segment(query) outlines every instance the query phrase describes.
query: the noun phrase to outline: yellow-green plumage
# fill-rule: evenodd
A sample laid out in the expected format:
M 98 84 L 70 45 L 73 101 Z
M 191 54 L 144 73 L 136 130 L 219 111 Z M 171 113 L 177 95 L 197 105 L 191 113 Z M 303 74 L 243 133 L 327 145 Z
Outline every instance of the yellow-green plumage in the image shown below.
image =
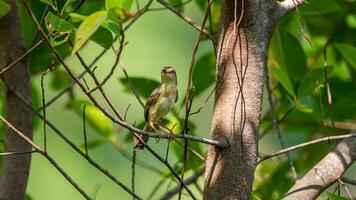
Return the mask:
M 177 82 L 175 70 L 171 67 L 163 67 L 161 75 L 162 82 L 157 88 L 153 90 L 144 107 L 144 113 L 146 124 L 144 130 L 148 131 L 152 129 L 156 131 L 156 125 L 159 125 L 161 119 L 171 111 L 174 105 L 178 98 Z M 135 140 L 135 148 L 142 149 L 145 147 L 139 140 Z M 146 142 L 148 141 L 148 136 L 141 136 L 141 139 Z

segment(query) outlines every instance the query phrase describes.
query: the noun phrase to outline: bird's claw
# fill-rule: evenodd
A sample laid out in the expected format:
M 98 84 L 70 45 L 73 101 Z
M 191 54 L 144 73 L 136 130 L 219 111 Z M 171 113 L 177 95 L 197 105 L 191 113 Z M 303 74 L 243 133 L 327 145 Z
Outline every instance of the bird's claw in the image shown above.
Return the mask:
M 169 135 L 168 140 L 171 141 L 175 140 L 175 134 L 172 132 L 170 132 Z

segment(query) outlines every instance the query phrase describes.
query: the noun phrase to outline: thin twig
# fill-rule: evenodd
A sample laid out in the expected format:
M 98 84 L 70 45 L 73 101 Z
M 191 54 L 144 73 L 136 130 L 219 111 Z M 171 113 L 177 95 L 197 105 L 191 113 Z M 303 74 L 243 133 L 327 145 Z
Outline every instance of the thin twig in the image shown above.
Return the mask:
M 346 183 L 356 186 L 356 180 L 346 177 L 342 177 L 341 180 Z
M 131 189 L 134 193 L 135 191 L 135 172 L 136 156 L 136 151 L 137 150 L 133 149 L 132 154 L 132 158 L 131 173 Z M 133 200 L 135 200 L 135 197 L 133 197 Z
M 180 186 L 178 186 L 166 192 L 160 199 L 161 200 L 167 200 L 172 199 L 172 197 L 180 191 Z M 196 182 L 199 177 L 204 173 L 204 169 L 203 169 L 199 171 L 190 177 L 185 180 L 184 181 L 185 184 L 188 185 Z
M 356 133 L 352 133 L 350 134 L 338 135 L 334 136 L 322 137 L 324 138 L 317 139 L 307 142 L 289 147 L 281 150 L 275 153 L 268 155 L 262 157 L 258 162 L 259 163 L 261 163 L 263 161 L 279 155 L 287 153 L 298 149 L 306 147 L 312 145 L 327 141 L 335 140 L 339 140 L 344 139 L 356 137 Z
M 27 107 L 42 120 L 44 120 L 51 129 L 72 148 L 93 166 L 119 186 L 132 195 L 136 195 L 137 197 L 137 194 L 131 194 L 129 189 L 115 177 L 106 169 L 104 168 L 92 159 L 82 152 L 82 150 L 78 147 L 69 139 L 55 126 L 49 121 L 44 119 L 42 115 L 36 110 L 32 107 L 32 104 L 27 101 L 24 97 L 15 90 L 10 85 L 5 82 L 4 82 L 9 89 L 24 102 Z M 137 198 L 140 199 L 142 198 Z
M 209 0 L 208 3 L 205 14 L 202 24 L 201 28 L 199 30 L 199 34 L 194 46 L 192 56 L 191 62 L 189 68 L 188 82 L 187 85 L 185 99 L 186 110 L 185 111 L 185 117 L 183 130 L 183 134 L 186 135 L 188 134 L 188 125 L 191 108 L 193 100 L 193 94 L 190 98 L 191 84 L 193 77 L 193 73 L 196 55 L 197 52 L 199 47 L 200 41 L 201 41 L 205 25 L 209 15 L 210 11 L 210 7 L 213 1 Z M 188 142 L 185 138 L 184 145 L 184 150 L 182 170 L 181 179 L 184 180 L 184 173 L 185 173 L 187 154 Z M 180 200 L 181 198 L 182 190 L 183 186 L 181 185 L 178 198 Z
M 147 196 L 147 200 L 151 200 L 155 194 L 160 188 L 167 179 L 166 177 L 163 177 L 155 186 L 151 192 L 150 193 L 148 197 Z
M 272 117 L 272 119 L 273 125 L 277 133 L 278 138 L 282 149 L 285 149 L 286 147 L 284 142 L 282 136 L 279 124 L 277 121 L 277 119 L 274 106 L 273 98 L 271 89 L 269 75 L 267 71 L 266 74 L 266 84 L 268 96 L 268 101 L 270 106 Z M 292 176 L 295 181 L 298 178 L 297 175 L 295 166 L 288 152 L 286 155 L 288 161 L 291 168 Z M 268 72 L 267 66 L 266 69 Z
M 121 28 L 120 36 L 121 34 L 120 45 L 118 52 L 114 51 L 116 58 L 114 63 L 111 68 L 110 72 L 108 74 L 101 83 L 99 83 L 96 87 L 89 91 L 89 93 L 91 93 L 98 89 L 100 88 L 98 87 L 103 87 L 108 80 L 110 79 L 114 72 L 116 67 L 120 60 L 121 54 L 123 50 L 125 38 L 125 36 L 124 32 Z
M 45 100 L 45 95 L 44 82 L 44 78 L 49 72 L 54 70 L 54 64 L 52 60 L 52 63 L 50 67 L 43 73 L 42 72 L 41 79 L 41 85 L 42 103 L 42 110 L 44 119 L 46 119 L 46 110 L 45 105 L 44 107 L 46 101 Z M 47 137 L 46 124 L 47 123 L 43 122 L 43 135 L 44 147 L 44 151 L 47 152 Z
M 1 151 L 0 156 L 6 156 L 19 155 L 28 154 L 37 153 L 37 150 L 31 150 L 33 151 L 18 152 L 2 152 Z
M 127 79 L 128 83 L 136 98 L 139 102 L 142 107 L 144 107 L 144 103 L 143 102 L 140 98 L 137 91 L 134 86 L 131 79 L 130 78 L 127 72 L 125 67 L 122 62 L 119 62 L 119 64 L 124 74 L 126 79 Z
M 7 71 L 13 67 L 18 63 L 20 62 L 29 54 L 40 45 L 41 45 L 43 41 L 44 43 L 44 40 L 41 40 L 35 44 L 31 47 L 24 53 L 20 56 L 14 61 L 5 67 L 4 66 L 0 72 L 0 76 Z
M 136 20 L 145 13 L 151 4 L 152 4 L 153 0 L 150 0 L 142 10 L 136 14 L 134 18 L 122 29 L 125 31 L 127 31 Z M 77 82 L 73 81 L 69 85 L 60 92 L 50 100 L 47 102 L 46 107 L 52 104 L 53 103 L 62 96 L 73 88 L 76 83 Z M 98 55 L 98 56 L 94 58 L 92 62 L 89 66 L 90 69 L 105 53 L 106 53 L 108 49 L 104 49 Z M 87 71 L 85 69 L 78 77 L 79 81 L 85 75 Z M 44 40 L 43 38 L 40 42 L 42 43 Z M 115 41 L 117 38 L 112 39 Z M 43 108 L 39 108 L 40 111 Z M 84 4 L 84 1 L 83 2 Z
M 344 188 L 350 199 L 351 200 L 353 200 L 353 198 L 349 190 L 342 180 L 339 178 L 338 177 L 338 181 L 342 186 Z
M 215 40 L 214 39 L 207 30 L 203 28 L 198 25 L 189 17 L 181 13 L 175 8 L 170 4 L 163 0 L 156 0 L 168 9 L 170 10 L 179 17 L 190 25 L 194 28 L 199 31 L 202 29 L 203 29 L 203 34 L 206 36 L 215 44 Z
M 4 116 L 0 116 L 0 120 L 9 128 L 15 132 L 19 137 L 27 143 L 31 145 L 35 150 L 46 158 L 70 183 L 70 184 L 88 200 L 91 200 L 91 198 L 72 178 L 59 166 L 57 162 L 55 162 L 53 158 L 47 154 L 47 152 L 43 150 L 29 139 L 25 134 L 20 131 L 4 118 L 2 117 Z
M 102 107 L 101 107 L 97 101 L 86 89 L 84 85 L 80 82 L 67 65 L 57 50 L 53 47 L 48 38 L 45 38 L 46 41 L 51 50 L 66 70 L 71 77 L 75 80 L 82 90 L 90 99 L 94 104 L 96 106 L 108 117 L 114 122 L 122 126 L 135 128 L 123 121 L 121 116 L 115 108 L 112 103 L 107 97 L 101 86 L 99 89 L 106 102 L 108 103 L 110 107 L 115 113 L 119 119 L 115 118 Z M 142 142 L 146 149 L 156 157 L 160 161 L 167 166 L 167 167 L 171 172 L 184 187 L 189 194 L 193 199 L 196 199 L 192 192 L 190 190 L 184 183 L 177 174 L 169 163 L 165 162 L 165 160 L 142 140 L 136 132 L 132 131 L 135 137 Z M 39 24 L 35 16 L 32 11 L 29 7 L 26 1 L 23 2 L 33 21 L 36 24 L 37 28 L 41 30 L 41 35 L 46 36 L 42 28 Z M 76 55 L 88 72 L 93 78 L 95 83 L 99 86 L 99 84 L 96 78 L 92 73 L 88 71 L 87 66 L 81 58 L 77 52 Z M 131 194 L 134 194 L 130 189 L 123 185 L 121 186 Z

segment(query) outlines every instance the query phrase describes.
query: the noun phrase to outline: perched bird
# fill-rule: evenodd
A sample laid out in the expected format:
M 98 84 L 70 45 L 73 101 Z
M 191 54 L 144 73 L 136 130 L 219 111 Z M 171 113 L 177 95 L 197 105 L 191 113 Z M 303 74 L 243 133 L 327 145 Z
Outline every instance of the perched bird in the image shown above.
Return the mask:
M 145 121 L 146 122 L 144 130 L 148 131 L 152 129 L 156 131 L 159 129 L 166 128 L 165 126 L 161 124 L 161 119 L 171 111 L 173 107 L 175 102 L 177 102 L 178 97 L 177 82 L 177 78 L 176 73 L 173 67 L 165 66 L 161 71 L 161 83 L 158 87 L 153 90 L 144 107 L 144 111 Z M 135 144 L 134 148 L 138 149 L 143 150 L 144 146 L 139 140 L 135 138 Z M 141 139 L 146 142 L 149 140 L 148 136 L 140 135 Z

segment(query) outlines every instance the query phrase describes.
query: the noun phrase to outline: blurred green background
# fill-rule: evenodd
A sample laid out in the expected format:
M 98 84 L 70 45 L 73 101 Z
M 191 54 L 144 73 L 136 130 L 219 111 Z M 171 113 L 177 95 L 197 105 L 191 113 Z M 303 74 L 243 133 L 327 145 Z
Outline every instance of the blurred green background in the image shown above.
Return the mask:
M 331 116 L 326 100 L 324 81 L 320 75 L 313 79 L 306 75 L 324 66 L 323 49 L 329 37 L 333 37 L 327 51 L 328 62 L 330 73 L 329 77 L 335 106 L 333 119 L 338 122 L 354 124 L 356 115 L 356 83 L 355 79 L 356 61 L 356 27 L 355 0 L 311 0 L 309 4 L 301 7 L 300 11 L 303 21 L 301 22 L 296 11 L 290 12 L 278 26 L 272 39 L 269 54 L 268 65 L 276 106 L 276 114 L 279 119 L 290 109 L 292 110 L 285 120 L 281 122 L 282 136 L 286 146 L 289 146 L 329 135 L 349 133 L 348 129 L 338 129 L 334 132 L 329 128 L 320 125 L 322 120 L 330 120 Z M 120 61 L 124 64 L 129 75 L 133 78 L 146 78 L 147 84 L 141 83 L 137 85 L 140 91 L 149 92 L 153 80 L 160 81 L 160 71 L 163 66 L 169 65 L 175 68 L 178 76 L 179 98 L 174 114 L 170 114 L 167 118 L 171 123 L 184 116 L 184 97 L 193 48 L 199 33 L 171 12 L 164 9 L 146 11 L 125 34 L 125 45 Z M 48 151 L 64 170 L 87 192 L 98 200 L 123 199 L 131 199 L 127 193 L 101 173 L 75 152 L 48 128 Z M 38 200 L 69 200 L 84 199 L 48 161 L 38 154 L 33 154 L 27 194 L 33 199 Z M 127 186 L 131 185 L 131 163 L 119 153 L 108 137 L 96 127 L 95 122 L 87 124 L 88 143 L 95 144 L 89 150 L 89 155 Z M 293 183 L 288 163 L 283 155 L 264 162 L 258 166 L 255 176 L 253 196 L 263 199 L 279 199 Z M 78 146 L 83 146 L 83 126 L 80 112 L 82 107 L 69 107 L 73 100 L 88 100 L 76 85 L 71 95 L 66 94 L 47 108 L 47 118 Z M 204 40 L 200 45 L 197 56 L 194 78 L 197 94 L 194 99 L 192 111 L 197 110 L 213 89 L 215 76 L 215 60 L 213 47 L 210 41 Z M 137 152 L 137 158 L 157 167 L 161 172 L 157 173 L 136 166 L 136 192 L 143 197 L 147 197 L 155 186 L 163 180 L 163 184 L 152 199 L 158 199 L 168 190 L 178 185 L 162 164 L 147 151 Z M 118 65 L 113 75 L 104 88 L 117 109 L 123 114 L 130 104 L 127 114 L 128 123 L 139 125 L 143 120 L 143 110 L 127 85 L 119 80 L 125 77 Z M 293 152 L 291 156 L 296 166 L 298 177 L 307 171 L 335 146 L 335 141 L 330 144 L 320 144 Z M 281 149 L 276 132 L 270 128 L 272 116 L 269 110 L 265 89 L 259 148 L 260 155 L 269 154 Z M 53 57 L 48 49 L 42 47 L 31 55 L 31 67 L 35 107 L 40 107 L 41 97 L 40 79 Z M 191 134 L 209 138 L 214 96 L 212 97 L 198 115 L 191 116 Z M 54 71 L 45 76 L 45 94 L 47 102 L 68 84 L 68 76 L 59 64 Z M 199 24 L 202 20 L 205 1 L 195 0 L 184 5 L 180 11 L 189 16 Z M 105 78 L 115 60 L 115 54 L 110 50 L 97 62 L 95 73 L 100 80 Z M 129 141 L 128 132 L 115 125 L 109 123 L 109 134 L 114 135 L 121 146 L 131 154 L 133 143 Z M 87 63 L 91 62 L 104 48 L 90 40 L 79 52 Z M 24 9 L 20 6 L 25 44 L 29 48 L 35 30 Z M 87 0 L 77 13 L 88 15 L 95 11 L 105 9 L 105 1 Z M 68 48 L 65 44 L 57 47 L 66 57 L 65 62 L 78 74 L 83 71 L 79 61 L 73 56 L 68 55 Z M 34 140 L 36 144 L 43 145 L 43 125 L 36 118 Z M 170 149 L 169 162 L 173 165 L 180 163 L 182 150 L 176 147 Z M 161 140 L 158 144 L 151 138 L 150 143 L 152 148 L 164 156 L 166 151 L 167 141 Z M 212 30 L 216 33 L 219 14 L 220 0 L 213 3 L 213 25 Z M 202 163 L 189 158 L 188 165 L 191 169 L 186 173 L 187 178 L 202 167 Z M 32 8 L 39 19 L 46 4 L 31 0 Z M 303 79 L 308 79 L 311 86 L 302 96 L 298 91 L 303 83 Z M 347 177 L 356 178 L 356 167 L 354 164 L 346 173 Z M 95 86 L 89 76 L 83 76 L 91 89 Z M 206 145 L 193 146 L 204 154 L 207 149 Z M 94 93 L 105 108 L 109 108 L 104 102 L 98 91 Z M 201 199 L 198 187 L 190 186 L 195 194 Z M 154 2 L 150 8 L 163 8 L 160 4 Z M 276 68 L 284 71 L 284 78 L 276 72 Z M 199 178 L 198 185 L 203 189 L 203 178 Z M 67 10 L 71 10 L 78 1 L 73 1 Z M 141 8 L 147 1 L 140 1 Z M 119 43 L 115 41 L 114 46 L 118 49 Z M 329 191 L 333 192 L 335 185 L 330 187 Z M 180 1 L 171 0 L 173 5 Z M 292 84 L 286 85 L 286 78 Z M 325 193 L 319 199 L 326 199 Z M 130 11 L 135 10 L 135 2 Z M 184 195 L 182 199 L 190 199 Z

